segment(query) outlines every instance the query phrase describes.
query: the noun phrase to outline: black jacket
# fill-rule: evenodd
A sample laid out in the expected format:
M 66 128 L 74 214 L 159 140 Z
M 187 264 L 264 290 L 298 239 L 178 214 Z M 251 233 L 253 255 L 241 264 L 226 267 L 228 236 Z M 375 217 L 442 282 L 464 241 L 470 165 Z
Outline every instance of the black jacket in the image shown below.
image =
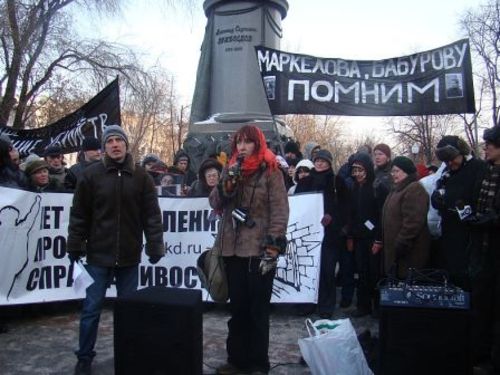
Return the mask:
M 98 161 L 87 161 L 83 160 L 69 168 L 64 180 L 64 185 L 66 189 L 72 190 L 76 189 L 77 182 L 78 182 L 82 175 L 84 170 L 90 165 Z
M 86 168 L 74 194 L 73 205 L 70 215 L 69 232 L 67 244 L 68 252 L 81 253 L 86 256 L 89 264 L 106 267 L 117 266 L 131 266 L 136 265 L 140 262 L 143 240 L 143 231 L 146 238 L 146 252 L 147 256 L 164 254 L 163 234 L 160 210 L 155 188 L 151 178 L 142 167 L 134 165 L 131 155 L 127 154 L 125 162 L 121 165 L 106 156 L 101 162 L 95 163 Z
M 348 235 L 353 238 L 367 238 L 382 241 L 381 220 L 381 215 L 383 206 L 386 198 L 389 193 L 385 185 L 381 183 L 374 187 L 374 183 L 375 175 L 372 161 L 370 155 L 362 152 L 357 152 L 353 157 L 351 167 L 354 163 L 358 163 L 362 165 L 366 171 L 367 175 L 365 184 L 360 185 L 355 179 L 352 193 L 351 191 L 350 212 L 347 218 L 350 222 L 348 226 Z

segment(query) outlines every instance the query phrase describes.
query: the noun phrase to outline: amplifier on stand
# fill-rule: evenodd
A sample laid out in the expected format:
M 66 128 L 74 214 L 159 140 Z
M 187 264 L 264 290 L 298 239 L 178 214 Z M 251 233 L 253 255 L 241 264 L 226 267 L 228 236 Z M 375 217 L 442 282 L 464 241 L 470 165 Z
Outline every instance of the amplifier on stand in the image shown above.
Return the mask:
M 472 375 L 472 370 L 470 344 L 470 337 L 469 294 L 458 288 L 439 285 L 410 285 L 402 283 L 385 286 L 380 288 L 380 310 L 379 333 L 380 350 L 379 363 L 379 375 L 430 375 L 435 374 Z
M 114 341 L 115 373 L 119 375 L 134 374 L 156 375 L 171 374 L 202 374 L 202 351 L 203 347 L 202 332 L 202 306 L 201 291 L 175 288 L 155 287 L 150 287 L 135 292 L 127 296 L 117 298 L 114 311 Z

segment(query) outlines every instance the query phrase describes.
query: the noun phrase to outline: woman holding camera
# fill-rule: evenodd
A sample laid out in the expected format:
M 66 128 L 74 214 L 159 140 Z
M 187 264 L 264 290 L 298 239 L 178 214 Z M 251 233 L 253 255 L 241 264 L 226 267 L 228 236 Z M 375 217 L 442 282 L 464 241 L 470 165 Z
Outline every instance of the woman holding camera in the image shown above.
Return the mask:
M 278 168 L 276 157 L 267 147 L 264 135 L 257 126 L 247 125 L 235 132 L 232 143 L 232 156 L 227 166 L 223 171 L 221 181 L 209 196 L 211 206 L 216 210 L 222 211 L 221 244 L 227 274 L 231 316 L 228 325 L 229 332 L 226 345 L 228 356 L 227 363 L 217 369 L 217 374 L 257 373 L 268 373 L 270 367 L 268 355 L 269 339 L 269 313 L 273 282 L 278 256 L 286 251 L 286 233 L 289 211 L 287 194 L 282 174 Z

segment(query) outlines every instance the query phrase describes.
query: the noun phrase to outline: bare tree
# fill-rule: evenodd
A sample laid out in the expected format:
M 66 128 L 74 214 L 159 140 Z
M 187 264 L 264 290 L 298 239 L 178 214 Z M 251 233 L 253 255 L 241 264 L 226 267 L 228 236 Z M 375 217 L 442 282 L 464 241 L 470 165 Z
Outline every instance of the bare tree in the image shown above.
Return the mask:
M 411 116 L 400 118 L 394 118 L 389 123 L 390 128 L 389 132 L 395 135 L 399 143 L 396 147 L 401 154 L 408 153 L 414 144 L 419 145 L 419 157 L 424 159 L 427 164 L 432 163 L 434 156 L 434 150 L 437 143 L 443 135 L 456 133 L 459 126 L 456 115 L 421 115 L 419 116 Z
M 500 0 L 488 0 L 483 4 L 479 5 L 476 9 L 470 10 L 465 13 L 461 20 L 461 26 L 466 33 L 470 41 L 473 52 L 483 64 L 483 69 L 480 70 L 479 74 L 488 88 L 488 95 L 491 99 L 491 107 L 492 125 L 500 125 L 500 105 L 499 101 L 500 73 L 499 69 L 500 49 Z
M 61 82 L 65 79 L 78 80 L 87 86 L 89 92 L 94 92 L 108 83 L 110 79 L 118 74 L 122 77 L 122 81 L 129 80 L 130 84 L 134 84 L 134 74 L 140 74 L 140 65 L 134 52 L 129 47 L 101 40 L 83 39 L 76 35 L 72 26 L 72 19 L 68 10 L 70 5 L 80 5 L 83 10 L 115 13 L 119 11 L 122 0 L 4 0 L 0 2 L 0 41 L 2 49 L 0 56 L 0 69 L 4 71 L 0 78 L 0 124 L 11 123 L 14 128 L 22 128 L 27 125 L 37 125 L 36 112 L 47 97 L 54 96 L 54 100 L 61 91 L 56 82 Z M 189 2 L 184 1 L 179 3 L 189 8 Z M 165 5 L 173 7 L 172 2 L 165 1 Z

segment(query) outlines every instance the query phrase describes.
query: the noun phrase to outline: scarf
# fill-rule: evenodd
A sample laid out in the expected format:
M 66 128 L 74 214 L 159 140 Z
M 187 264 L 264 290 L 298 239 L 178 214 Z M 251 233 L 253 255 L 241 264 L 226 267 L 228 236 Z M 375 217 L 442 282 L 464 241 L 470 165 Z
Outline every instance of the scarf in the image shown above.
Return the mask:
M 269 174 L 274 170 L 278 169 L 278 163 L 275 155 L 272 151 L 268 149 L 266 141 L 263 133 L 259 128 L 258 130 L 259 139 L 256 143 L 256 151 L 251 155 L 246 157 L 243 161 L 241 169 L 243 177 L 247 177 L 252 175 L 258 171 L 264 163 L 267 167 L 267 170 Z M 231 158 L 229 162 L 229 167 L 235 164 L 238 157 L 238 153 L 237 149 L 233 149 Z
M 489 164 L 487 172 L 481 184 L 478 200 L 477 207 L 477 213 L 482 214 L 487 214 L 495 209 L 494 206 L 494 200 L 500 186 L 500 166 L 496 165 Z M 483 250 L 488 249 L 489 245 L 489 235 L 488 231 L 484 231 L 482 238 L 482 242 L 481 245 Z

